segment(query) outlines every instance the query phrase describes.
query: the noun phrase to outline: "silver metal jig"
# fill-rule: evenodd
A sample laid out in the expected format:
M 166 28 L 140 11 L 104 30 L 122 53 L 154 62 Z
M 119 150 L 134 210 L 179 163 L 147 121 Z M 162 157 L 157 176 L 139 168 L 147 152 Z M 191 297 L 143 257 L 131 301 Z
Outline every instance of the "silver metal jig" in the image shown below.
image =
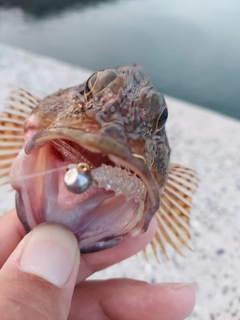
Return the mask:
M 66 187 L 71 193 L 80 194 L 84 192 L 91 186 L 93 182 L 93 178 L 88 164 L 86 163 L 81 163 L 77 164 L 72 164 L 68 166 L 68 170 L 65 174 L 64 178 L 64 182 Z

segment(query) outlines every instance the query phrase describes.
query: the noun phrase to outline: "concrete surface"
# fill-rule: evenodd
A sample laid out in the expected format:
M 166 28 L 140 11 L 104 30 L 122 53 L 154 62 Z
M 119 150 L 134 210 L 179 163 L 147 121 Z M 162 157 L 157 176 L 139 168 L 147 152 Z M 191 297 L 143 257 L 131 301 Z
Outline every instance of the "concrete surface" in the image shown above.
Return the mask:
M 192 244 L 194 251 L 185 251 L 185 259 L 171 252 L 172 261 L 167 261 L 162 257 L 162 263 L 158 264 L 150 253 L 148 262 L 145 261 L 141 253 L 108 269 L 95 274 L 92 278 L 127 277 L 145 280 L 151 282 L 168 282 L 173 281 L 192 282 L 196 285 L 197 299 L 197 306 L 189 319 L 214 320 L 223 320 L 240 319 L 240 206 L 240 122 L 173 98 L 167 97 L 170 115 L 167 126 L 167 130 L 172 149 L 172 161 L 189 166 L 198 172 L 200 179 L 200 187 L 194 199 L 192 214 Z M 89 71 L 61 63 L 51 59 L 30 54 L 4 45 L 0 45 L 0 109 L 9 91 L 17 87 L 23 87 L 39 97 L 43 97 L 59 89 L 74 85 L 82 82 L 90 75 Z M 2 213 L 14 206 L 13 193 L 6 196 L 4 190 L 0 189 L 1 199 L 0 212 Z

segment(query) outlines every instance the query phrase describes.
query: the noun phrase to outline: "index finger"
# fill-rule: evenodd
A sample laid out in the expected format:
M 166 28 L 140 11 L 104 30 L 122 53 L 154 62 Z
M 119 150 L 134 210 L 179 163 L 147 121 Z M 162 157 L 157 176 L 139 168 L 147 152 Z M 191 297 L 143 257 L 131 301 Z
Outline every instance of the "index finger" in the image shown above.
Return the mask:
M 26 234 L 23 226 L 20 221 L 18 217 L 15 209 L 12 209 L 12 210 L 0 217 L 0 269 L 9 256 L 14 250 L 18 244 Z

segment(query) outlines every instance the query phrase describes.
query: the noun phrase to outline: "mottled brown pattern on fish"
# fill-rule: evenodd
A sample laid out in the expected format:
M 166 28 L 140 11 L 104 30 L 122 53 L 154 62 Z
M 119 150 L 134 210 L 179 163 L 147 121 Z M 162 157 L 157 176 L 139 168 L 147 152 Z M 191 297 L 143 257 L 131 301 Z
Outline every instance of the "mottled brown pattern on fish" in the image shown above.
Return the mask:
M 188 241 L 190 237 L 190 211 L 192 198 L 198 183 L 195 172 L 180 165 L 169 164 L 170 150 L 164 125 L 167 117 L 167 108 L 163 95 L 155 91 L 149 79 L 138 66 L 104 70 L 95 73 L 83 84 L 58 91 L 42 100 L 22 89 L 12 92 L 0 117 L 0 178 L 7 179 L 11 163 L 22 147 L 27 134 L 33 133 L 32 138 L 26 138 L 24 149 L 28 158 L 33 157 L 37 163 L 34 174 L 45 169 L 49 155 L 76 163 L 83 161 L 87 162 L 93 168 L 102 162 L 114 166 L 114 161 L 118 160 L 121 165 L 129 167 L 145 183 L 147 192 L 142 211 L 136 213 L 142 217 L 134 229 L 145 231 L 154 213 L 156 213 L 158 225 L 157 233 L 151 244 L 154 254 L 158 260 L 157 245 L 161 247 L 163 253 L 167 256 L 166 248 L 169 243 L 178 253 L 182 254 L 180 247 L 184 246 L 189 248 Z M 19 217 L 29 232 L 30 228 L 24 207 L 26 199 L 22 197 L 21 191 L 22 185 L 16 185 L 19 194 L 17 198 Z M 34 191 L 38 196 L 38 204 L 40 197 L 44 202 L 43 176 L 38 176 L 36 185 L 28 190 L 34 199 Z M 124 238 L 127 234 L 113 236 L 106 238 L 106 248 L 115 245 Z M 95 243 L 87 252 L 102 250 L 101 244 Z M 44 221 L 42 217 L 38 217 L 37 221 Z M 6 183 L 5 179 L 2 184 Z

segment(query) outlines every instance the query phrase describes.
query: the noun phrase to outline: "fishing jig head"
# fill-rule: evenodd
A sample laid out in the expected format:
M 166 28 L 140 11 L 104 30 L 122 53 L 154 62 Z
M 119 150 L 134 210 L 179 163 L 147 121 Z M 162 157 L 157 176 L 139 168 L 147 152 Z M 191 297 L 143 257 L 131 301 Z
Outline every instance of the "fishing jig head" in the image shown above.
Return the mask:
M 64 181 L 65 185 L 68 190 L 72 193 L 76 194 L 80 194 L 84 192 L 91 186 L 93 182 L 93 178 L 88 164 L 84 163 L 81 163 L 77 164 L 70 164 L 66 173 L 65 172 Z

